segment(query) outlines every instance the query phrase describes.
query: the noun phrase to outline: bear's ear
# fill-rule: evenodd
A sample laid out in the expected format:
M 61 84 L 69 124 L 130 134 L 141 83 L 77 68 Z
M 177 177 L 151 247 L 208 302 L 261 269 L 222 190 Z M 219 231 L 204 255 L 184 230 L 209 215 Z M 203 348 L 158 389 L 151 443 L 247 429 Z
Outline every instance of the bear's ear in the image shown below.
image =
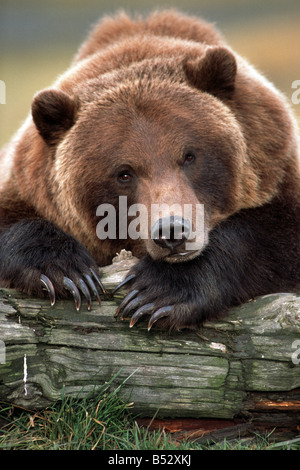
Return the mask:
M 72 127 L 76 120 L 76 115 L 80 104 L 60 90 L 48 89 L 40 92 L 34 97 L 31 108 L 33 120 L 40 134 L 47 144 L 52 145 L 57 144 L 65 132 Z
M 195 60 L 188 60 L 183 64 L 184 72 L 189 83 L 193 86 L 199 89 L 222 99 L 231 99 L 234 90 L 237 67 L 234 55 L 227 49 L 224 47 L 214 46 L 208 48 L 205 55 L 201 59 Z

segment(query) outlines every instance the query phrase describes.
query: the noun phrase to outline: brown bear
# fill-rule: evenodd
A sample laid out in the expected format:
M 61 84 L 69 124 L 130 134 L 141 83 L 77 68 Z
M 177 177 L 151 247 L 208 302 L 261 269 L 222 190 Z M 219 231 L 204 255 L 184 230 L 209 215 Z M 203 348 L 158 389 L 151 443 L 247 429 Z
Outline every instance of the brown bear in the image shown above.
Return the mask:
M 248 63 L 231 50 L 213 26 L 199 19 L 171 11 L 155 12 L 145 19 L 131 19 L 124 13 L 100 21 L 80 49 L 69 70 L 57 80 L 53 87 L 40 92 L 33 98 L 31 115 L 1 154 L 0 165 L 0 285 L 19 289 L 30 295 L 44 295 L 46 288 L 53 304 L 56 298 L 72 294 L 79 310 L 82 291 L 90 307 L 93 294 L 99 300 L 101 284 L 97 272 L 98 266 L 109 264 L 114 254 L 124 248 L 141 258 L 123 284 L 132 288 L 116 313 L 123 318 L 131 314 L 131 327 L 141 317 L 149 317 L 149 329 L 155 322 L 168 329 L 195 328 L 206 319 L 216 318 L 230 307 L 259 295 L 284 291 L 297 292 L 300 287 L 300 172 L 296 125 L 284 97 Z M 150 216 L 153 207 L 159 208 L 156 218 Z M 141 217 L 134 220 L 133 206 Z M 187 216 L 183 209 L 187 206 L 192 209 Z

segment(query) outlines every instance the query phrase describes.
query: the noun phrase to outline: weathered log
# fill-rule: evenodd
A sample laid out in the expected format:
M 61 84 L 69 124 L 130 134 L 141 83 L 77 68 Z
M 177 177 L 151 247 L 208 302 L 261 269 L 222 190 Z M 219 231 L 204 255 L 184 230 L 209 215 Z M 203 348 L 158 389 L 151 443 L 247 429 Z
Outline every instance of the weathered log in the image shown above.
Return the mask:
M 0 289 L 0 400 L 32 408 L 42 408 L 61 397 L 63 388 L 65 395 L 82 396 L 92 390 L 96 391 L 116 373 L 115 384 L 124 383 L 121 389 L 122 396 L 133 403 L 133 411 L 143 416 L 151 417 L 157 412 L 159 417 L 214 418 L 233 419 L 238 416 L 251 416 L 262 423 L 270 415 L 296 428 L 300 418 L 300 296 L 289 294 L 279 294 L 260 297 L 232 310 L 222 321 L 207 323 L 197 331 L 166 333 L 154 327 L 148 333 L 147 323 L 140 321 L 130 330 L 128 320 L 118 321 L 114 318 L 116 299 L 102 301 L 101 307 L 94 301 L 90 313 L 83 302 L 80 312 L 76 311 L 72 301 L 57 301 L 53 308 L 48 300 L 30 299 L 14 290 Z M 133 260 L 125 259 L 102 270 L 103 281 L 108 289 L 113 288 L 125 275 Z

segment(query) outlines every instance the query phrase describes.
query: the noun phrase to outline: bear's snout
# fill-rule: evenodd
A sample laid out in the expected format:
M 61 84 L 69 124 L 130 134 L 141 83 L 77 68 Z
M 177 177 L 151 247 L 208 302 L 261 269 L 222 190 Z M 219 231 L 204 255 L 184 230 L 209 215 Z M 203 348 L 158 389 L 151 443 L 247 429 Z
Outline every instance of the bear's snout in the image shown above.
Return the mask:
M 178 216 L 172 216 L 160 218 L 155 222 L 151 229 L 151 237 L 157 245 L 163 248 L 168 248 L 172 252 L 174 252 L 174 249 L 182 244 L 189 238 L 191 230 L 191 225 L 190 221 Z
M 151 228 L 151 239 L 153 243 L 148 250 L 149 254 L 156 260 L 163 260 L 170 263 L 176 263 L 190 260 L 199 254 L 201 250 L 197 249 L 190 249 L 188 242 L 193 235 L 192 230 L 192 224 L 190 220 L 177 215 L 173 215 L 171 216 L 167 216 L 157 219 Z

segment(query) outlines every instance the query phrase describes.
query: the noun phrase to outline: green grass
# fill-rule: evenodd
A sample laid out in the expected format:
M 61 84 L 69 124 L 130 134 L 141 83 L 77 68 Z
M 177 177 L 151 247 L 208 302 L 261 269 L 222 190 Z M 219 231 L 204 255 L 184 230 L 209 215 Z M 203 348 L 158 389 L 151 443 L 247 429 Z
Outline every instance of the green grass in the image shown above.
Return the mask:
M 127 430 L 132 424 L 130 409 L 131 405 L 123 402 L 118 395 L 119 388 L 110 391 L 112 381 L 104 386 L 96 396 L 92 392 L 82 399 L 64 396 L 50 407 L 41 412 L 28 410 L 21 407 L 3 405 L 0 414 L 2 425 L 0 432 L 0 449 L 55 450 L 83 450 L 99 448 L 104 449 L 110 449 L 117 448 L 127 434 Z
M 50 407 L 42 411 L 29 410 L 22 407 L 4 403 L 0 404 L 0 450 L 135 450 L 203 450 L 207 449 L 220 450 L 237 450 L 300 449 L 300 439 L 295 439 L 291 441 L 272 443 L 273 436 L 271 432 L 264 436 L 254 434 L 245 439 L 225 441 L 213 444 L 201 445 L 188 440 L 176 441 L 171 435 L 162 430 L 154 432 L 146 428 L 140 428 L 131 412 L 132 404 L 123 402 L 120 395 L 121 386 L 113 388 L 114 377 L 110 382 L 105 385 L 97 395 L 91 393 L 82 399 L 64 396 Z

